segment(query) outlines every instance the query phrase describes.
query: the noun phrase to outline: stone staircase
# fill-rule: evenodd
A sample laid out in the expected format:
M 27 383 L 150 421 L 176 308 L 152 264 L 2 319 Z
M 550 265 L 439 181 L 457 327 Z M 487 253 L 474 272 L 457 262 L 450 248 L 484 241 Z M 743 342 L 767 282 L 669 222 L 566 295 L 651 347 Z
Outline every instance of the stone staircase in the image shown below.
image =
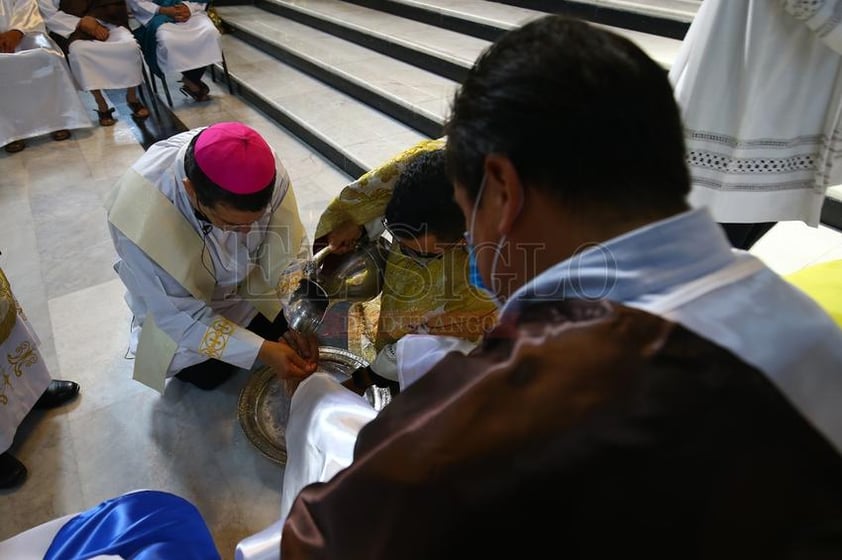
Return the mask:
M 473 0 L 255 0 L 254 4 L 215 5 L 228 33 L 223 36 L 223 47 L 236 92 L 350 177 L 354 178 L 420 140 L 441 136 L 453 94 L 478 55 L 499 35 L 530 20 L 545 15 L 547 11 L 521 5 L 534 0 L 512 0 L 508 3 Z M 664 20 L 685 28 L 699 0 L 596 0 L 592 2 L 553 2 L 557 11 L 589 10 L 595 23 L 604 25 L 624 14 L 629 28 L 610 27 L 634 40 L 667 69 L 680 46 L 680 39 L 641 31 L 642 21 L 657 25 Z

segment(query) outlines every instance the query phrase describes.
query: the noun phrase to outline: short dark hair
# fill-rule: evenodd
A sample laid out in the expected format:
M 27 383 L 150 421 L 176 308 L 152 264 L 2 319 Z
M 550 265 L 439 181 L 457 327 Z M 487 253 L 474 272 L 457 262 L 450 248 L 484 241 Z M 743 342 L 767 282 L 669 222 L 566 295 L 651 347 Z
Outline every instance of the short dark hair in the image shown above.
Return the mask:
M 475 199 L 481 182 L 485 156 L 494 153 L 507 155 L 526 184 L 552 192 L 556 200 L 571 206 L 641 212 L 683 209 L 690 184 L 680 115 L 666 71 L 627 39 L 584 22 L 551 14 L 505 34 L 482 54 L 455 95 L 451 115 L 446 125 L 448 172 Z
M 202 171 L 195 159 L 194 150 L 195 144 L 202 132 L 193 137 L 185 153 L 184 162 L 185 174 L 192 184 L 198 199 L 201 204 L 210 208 L 215 208 L 219 203 L 241 211 L 257 212 L 267 207 L 272 199 L 276 177 L 275 175 L 266 187 L 254 193 L 244 195 L 233 193 L 218 186 Z
M 465 227 L 464 218 L 453 198 L 453 187 L 446 173 L 446 156 L 443 148 L 417 154 L 406 166 L 396 181 L 393 193 L 385 212 L 385 217 L 390 228 L 398 237 L 404 238 L 427 233 L 435 234 L 440 242 L 451 243 L 462 239 Z

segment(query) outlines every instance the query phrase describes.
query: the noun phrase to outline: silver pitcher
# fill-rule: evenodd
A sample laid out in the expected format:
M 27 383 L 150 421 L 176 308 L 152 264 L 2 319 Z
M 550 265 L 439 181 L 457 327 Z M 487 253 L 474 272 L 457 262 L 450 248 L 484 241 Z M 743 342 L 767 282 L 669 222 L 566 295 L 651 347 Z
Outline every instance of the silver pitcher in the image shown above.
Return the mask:
M 363 302 L 371 300 L 379 294 L 383 287 L 385 266 L 391 244 L 383 237 L 375 241 L 364 240 L 351 252 L 340 255 L 331 253 L 329 248 L 322 249 L 303 267 L 303 276 L 298 283 L 298 287 L 284 303 L 284 315 L 291 329 L 304 333 L 313 333 L 318 329 L 330 307 L 341 302 Z

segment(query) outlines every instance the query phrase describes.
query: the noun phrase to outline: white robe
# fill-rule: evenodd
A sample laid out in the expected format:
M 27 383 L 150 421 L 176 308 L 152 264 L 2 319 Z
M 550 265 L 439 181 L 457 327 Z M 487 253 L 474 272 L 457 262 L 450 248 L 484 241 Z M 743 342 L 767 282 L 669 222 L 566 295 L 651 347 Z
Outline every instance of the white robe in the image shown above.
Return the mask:
M 250 369 L 255 362 L 264 339 L 244 328 L 258 313 L 254 306 L 237 293 L 238 287 L 255 266 L 256 256 L 267 235 L 270 218 L 287 194 L 293 195 L 286 171 L 276 155 L 277 180 L 270 206 L 248 234 L 212 228 L 205 236 L 207 249 L 213 263 L 212 271 L 216 279 L 215 291 L 210 305 L 194 297 L 177 281 L 153 261 L 121 232 L 109 223 L 109 227 L 119 259 L 115 268 L 127 289 L 125 298 L 133 313 L 131 351 L 135 352 L 142 327 L 148 313 L 152 314 L 158 327 L 177 343 L 178 349 L 168 369 L 168 378 L 186 367 L 208 360 L 208 356 L 200 352 L 206 335 L 215 323 L 226 320 L 234 323 L 230 336 L 226 336 L 220 359 L 239 368 Z M 178 209 L 197 232 L 202 232 L 202 225 L 195 215 L 182 183 L 185 177 L 184 155 L 191 140 L 201 129 L 196 129 L 170 137 L 155 144 L 131 167 L 158 188 Z M 305 256 L 308 251 L 308 242 L 305 235 L 298 252 Z
M 68 58 L 73 76 L 81 89 L 87 91 L 105 89 L 122 89 L 137 86 L 142 82 L 141 59 L 141 52 L 136 40 L 128 29 L 99 21 L 110 31 L 107 41 L 83 40 L 74 41 L 69 47 Z M 80 18 L 59 10 L 60 0 L 38 0 L 38 4 L 48 30 L 66 38 L 76 30 Z
M 837 0 L 704 0 L 691 26 L 669 75 L 685 121 L 688 156 L 693 182 L 690 202 L 694 207 L 708 206 L 716 221 L 744 223 L 791 220 L 801 220 L 812 226 L 818 225 L 826 188 L 842 181 L 840 161 L 840 111 L 842 107 L 842 20 L 836 16 L 842 6 Z
M 0 332 L 0 453 L 5 452 L 12 445 L 17 428 L 23 419 L 50 384 L 51 378 L 44 361 L 38 350 L 40 342 L 16 301 L 6 280 L 0 270 L 0 324 L 7 317 L 15 316 L 14 325 L 8 333 Z
M 49 133 L 57 130 L 85 128 L 93 125 L 73 83 L 62 52 L 44 33 L 44 25 L 35 0 L 0 0 L 0 32 L 15 29 L 25 34 L 15 53 L 0 53 L 0 97 L 3 101 L 3 109 L 0 113 L 0 146 L 16 141 Z
M 207 5 L 188 1 L 183 3 L 191 10 L 191 17 L 185 22 L 162 24 L 157 31 L 157 57 L 160 68 L 166 73 L 182 72 L 207 66 L 222 61 L 219 32 L 205 12 Z M 141 24 L 146 25 L 160 7 L 150 0 L 127 0 L 127 4 L 134 16 Z

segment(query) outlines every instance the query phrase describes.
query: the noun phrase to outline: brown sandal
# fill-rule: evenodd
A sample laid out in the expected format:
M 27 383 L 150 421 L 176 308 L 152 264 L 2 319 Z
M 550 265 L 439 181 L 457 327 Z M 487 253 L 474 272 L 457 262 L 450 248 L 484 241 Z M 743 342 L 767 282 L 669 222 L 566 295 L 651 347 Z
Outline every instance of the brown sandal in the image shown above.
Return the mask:
M 12 154 L 13 153 L 17 153 L 23 150 L 26 146 L 25 141 L 23 140 L 18 140 L 9 143 L 4 146 L 4 150 L 8 153 Z
M 71 135 L 70 131 L 66 129 L 61 129 L 63 130 L 58 130 L 51 133 L 51 138 L 55 141 L 63 141 L 69 139 Z
M 113 126 L 116 122 L 112 115 L 116 108 L 112 107 L 104 111 L 96 109 L 95 110 L 98 115 L 99 124 L 104 127 L 108 127 Z
M 139 120 L 144 120 L 150 116 L 148 109 L 139 101 L 131 101 L 127 100 L 127 103 L 133 112 L 132 113 L 132 117 Z M 145 112 L 145 114 L 141 114 L 141 112 Z
M 199 90 L 195 91 L 191 90 L 185 83 L 180 89 L 183 94 L 190 97 L 197 102 L 205 102 L 211 100 L 208 94 L 209 88 L 206 89 L 199 86 Z

